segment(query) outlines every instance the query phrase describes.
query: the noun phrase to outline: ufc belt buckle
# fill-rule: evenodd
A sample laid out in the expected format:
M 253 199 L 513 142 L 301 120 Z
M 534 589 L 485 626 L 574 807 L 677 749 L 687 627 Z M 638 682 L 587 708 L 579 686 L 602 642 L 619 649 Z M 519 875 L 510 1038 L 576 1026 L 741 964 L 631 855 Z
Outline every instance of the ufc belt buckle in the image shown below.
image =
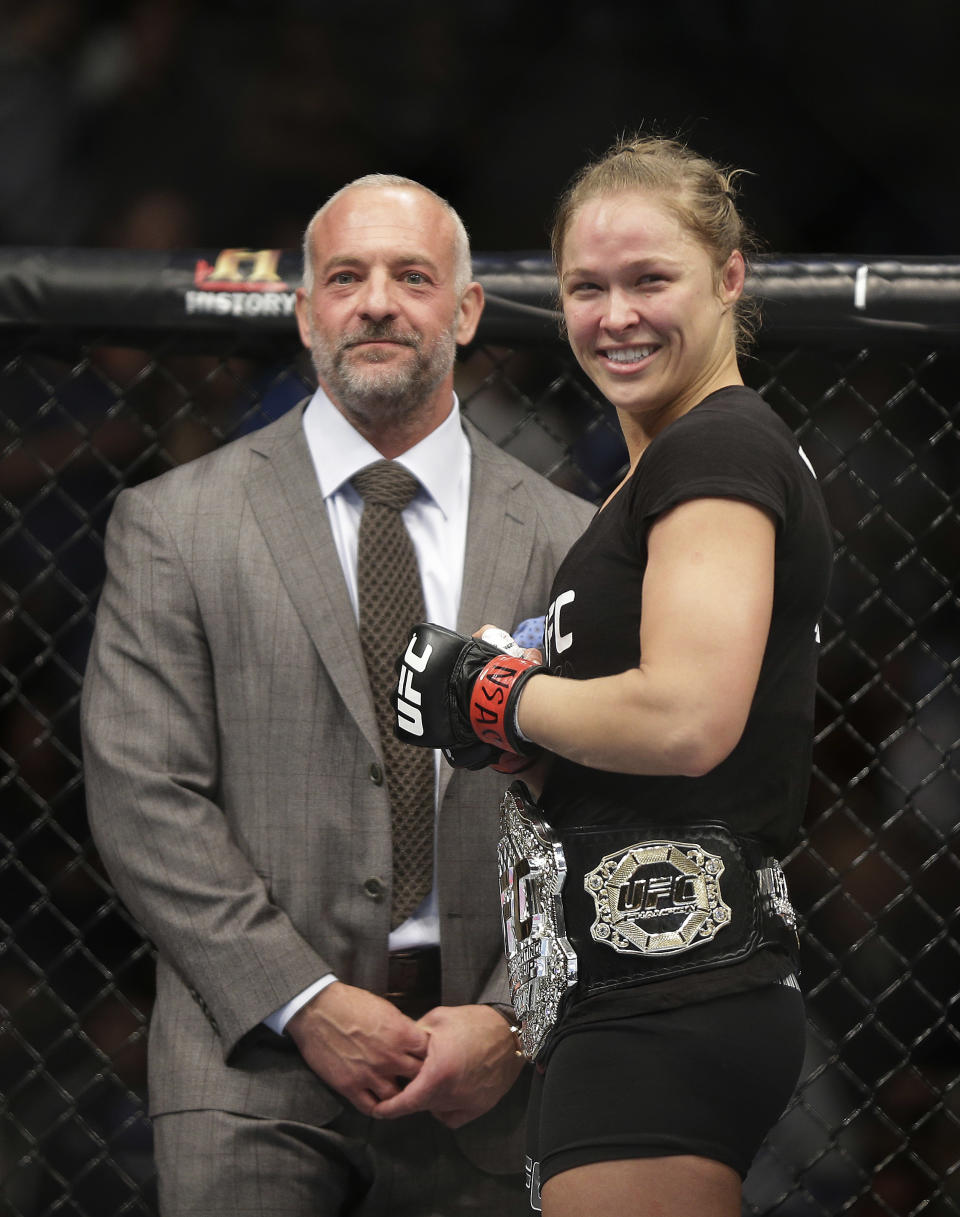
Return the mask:
M 720 880 L 725 870 L 723 860 L 693 842 L 645 841 L 604 857 L 584 878 L 584 888 L 595 900 L 596 918 L 589 930 L 593 939 L 620 953 L 652 957 L 678 954 L 708 943 L 731 921 L 731 909 L 722 898 Z
M 530 1061 L 536 1058 L 558 1017 L 561 1000 L 577 979 L 577 957 L 566 936 L 561 894 L 567 871 L 562 846 L 549 826 L 512 787 L 505 794 L 500 807 L 500 840 L 498 846 L 502 922 L 509 981 L 524 1054 Z

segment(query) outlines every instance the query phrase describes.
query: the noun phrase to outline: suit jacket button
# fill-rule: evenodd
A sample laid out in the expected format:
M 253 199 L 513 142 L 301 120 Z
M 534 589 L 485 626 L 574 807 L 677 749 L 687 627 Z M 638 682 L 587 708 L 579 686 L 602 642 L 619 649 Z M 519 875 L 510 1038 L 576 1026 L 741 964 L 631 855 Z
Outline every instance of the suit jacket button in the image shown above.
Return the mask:
M 383 784 L 384 777 L 382 768 L 377 762 L 372 762 L 369 768 L 369 775 L 370 779 L 375 785 L 380 786 Z
M 366 880 L 363 884 L 363 890 L 366 895 L 373 900 L 378 901 L 383 898 L 385 890 L 385 885 L 380 879 L 373 877 Z

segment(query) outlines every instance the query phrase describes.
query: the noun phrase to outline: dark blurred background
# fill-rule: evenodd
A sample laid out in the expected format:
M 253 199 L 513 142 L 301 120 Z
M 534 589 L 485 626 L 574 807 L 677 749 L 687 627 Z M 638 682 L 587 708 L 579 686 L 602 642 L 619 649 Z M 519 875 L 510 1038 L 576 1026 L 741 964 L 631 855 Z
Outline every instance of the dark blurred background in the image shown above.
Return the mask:
M 321 0 L 0 0 L 0 243 L 162 248 L 295 247 L 305 220 L 330 192 L 353 177 L 370 171 L 401 172 L 429 183 L 461 210 L 478 251 L 541 249 L 552 202 L 572 172 L 621 132 L 643 125 L 686 136 L 696 148 L 756 175 L 745 181 L 744 206 L 772 252 L 954 254 L 960 132 L 957 93 L 960 5 L 954 0 L 874 0 L 681 0 L 657 4 L 634 0 L 475 0 L 356 0 L 338 5 Z
M 0 0 L 0 245 L 64 245 L 138 249 L 296 248 L 308 216 L 341 184 L 371 170 L 409 174 L 445 194 L 463 215 L 478 252 L 545 249 L 547 216 L 570 174 L 622 132 L 642 126 L 674 134 L 725 163 L 747 168 L 742 203 L 772 253 L 957 256 L 954 222 L 960 188 L 960 1 L 676 0 L 672 2 L 453 0 Z M 960 353 L 948 324 L 928 329 L 905 316 L 901 334 L 880 324 L 846 350 L 829 327 L 798 349 L 767 344 L 748 375 L 798 433 L 820 474 L 837 534 L 838 562 L 824 634 L 816 761 L 804 844 L 790 863 L 790 884 L 804 919 L 804 982 L 813 1016 L 804 1086 L 752 1174 L 745 1212 L 801 1217 L 844 1212 L 850 1217 L 956 1217 L 960 1212 L 960 913 L 958 620 Z M 118 490 L 197 454 L 287 408 L 307 391 L 293 327 L 257 360 L 238 357 L 231 336 L 211 347 L 163 333 L 142 350 L 121 326 L 89 343 L 66 332 L 84 321 L 82 289 L 68 323 L 51 334 L 0 332 L 0 1210 L 1 1217 L 90 1217 L 153 1212 L 150 1132 L 143 1115 L 145 1033 L 154 982 L 150 947 L 113 896 L 88 839 L 76 705 L 102 566 L 102 527 Z M 624 456 L 607 411 L 589 394 L 562 345 L 477 348 L 458 368 L 458 390 L 471 417 L 498 443 L 591 498 L 616 481 Z M 109 270 L 89 265 L 87 288 L 109 286 Z

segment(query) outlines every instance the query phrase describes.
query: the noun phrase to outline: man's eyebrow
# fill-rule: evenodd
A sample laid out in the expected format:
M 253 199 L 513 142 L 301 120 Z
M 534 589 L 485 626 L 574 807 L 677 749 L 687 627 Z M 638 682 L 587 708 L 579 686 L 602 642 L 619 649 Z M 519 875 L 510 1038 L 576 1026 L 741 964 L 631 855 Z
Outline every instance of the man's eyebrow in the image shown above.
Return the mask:
M 388 262 L 392 267 L 409 266 L 421 266 L 431 271 L 434 275 L 439 277 L 439 268 L 434 260 L 421 252 L 399 252 L 389 257 Z M 343 267 L 360 268 L 366 266 L 369 260 L 360 256 L 345 255 L 339 256 L 335 255 L 324 261 L 320 273 L 326 273 L 335 267 Z
M 363 260 L 357 257 L 343 256 L 336 255 L 329 258 L 324 261 L 321 267 L 321 273 L 325 273 L 335 266 L 362 266 Z

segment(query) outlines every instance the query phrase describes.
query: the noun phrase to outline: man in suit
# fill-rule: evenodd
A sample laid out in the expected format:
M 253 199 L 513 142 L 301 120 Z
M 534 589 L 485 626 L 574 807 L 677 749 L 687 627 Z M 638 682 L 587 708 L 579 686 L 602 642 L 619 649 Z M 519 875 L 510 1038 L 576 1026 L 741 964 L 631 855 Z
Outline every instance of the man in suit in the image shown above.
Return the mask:
M 149 1046 L 150 1095 L 163 1217 L 494 1214 L 526 1211 L 521 1179 L 524 1088 L 513 1033 L 499 1009 L 509 1001 L 501 953 L 495 854 L 497 804 L 508 777 L 438 766 L 433 875 L 421 905 L 393 926 L 391 813 L 382 744 L 357 624 L 357 529 L 365 507 L 350 479 L 382 458 L 410 469 L 421 485 L 403 515 L 418 557 L 427 618 L 468 632 L 486 620 L 509 625 L 543 613 L 554 569 L 591 514 L 587 505 L 555 488 L 462 424 L 452 386 L 455 345 L 472 340 L 483 306 L 482 288 L 471 279 L 467 233 L 448 203 L 413 181 L 375 175 L 350 184 L 327 201 L 308 226 L 297 320 L 320 379 L 315 397 L 262 430 L 119 496 L 106 534 L 107 573 L 85 682 L 82 714 L 88 804 L 94 836 L 109 875 L 158 948 L 158 979 Z M 421 1111 L 393 1120 L 378 1118 L 374 1108 L 416 1077 Z

